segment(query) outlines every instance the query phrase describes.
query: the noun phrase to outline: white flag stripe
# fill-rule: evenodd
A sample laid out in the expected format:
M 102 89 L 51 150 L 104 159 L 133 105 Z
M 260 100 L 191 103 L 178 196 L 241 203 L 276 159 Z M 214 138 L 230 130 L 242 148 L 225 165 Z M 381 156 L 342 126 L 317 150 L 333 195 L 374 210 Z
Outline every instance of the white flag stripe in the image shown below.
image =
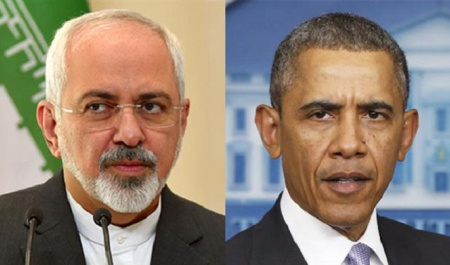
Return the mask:
M 26 128 L 19 129 L 18 125 L 21 121 L 20 115 L 14 105 L 6 91 L 6 87 L 0 84 L 0 104 L 1 108 L 0 115 L 0 120 L 2 123 L 2 128 L 0 131 L 1 146 L 0 159 L 0 194 L 5 193 L 32 186 L 43 182 L 51 176 L 51 172 L 43 172 L 41 169 L 45 162 L 39 150 L 35 144 L 30 134 Z

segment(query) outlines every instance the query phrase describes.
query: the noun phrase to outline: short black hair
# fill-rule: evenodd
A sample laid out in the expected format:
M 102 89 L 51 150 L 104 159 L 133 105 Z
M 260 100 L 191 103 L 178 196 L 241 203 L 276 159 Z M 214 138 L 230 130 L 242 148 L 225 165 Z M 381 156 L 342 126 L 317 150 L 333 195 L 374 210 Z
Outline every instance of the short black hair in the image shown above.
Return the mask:
M 329 13 L 309 20 L 301 24 L 297 27 L 281 42 L 276 51 L 272 67 L 271 76 L 270 93 L 272 106 L 281 112 L 281 98 L 296 77 L 297 61 L 302 52 L 311 48 L 318 48 L 334 50 L 361 51 L 383 51 L 387 52 L 393 61 L 396 73 L 397 81 L 402 96 L 404 110 L 408 102 L 409 92 L 409 76 L 407 64 L 404 53 L 398 44 L 389 33 L 374 22 L 358 15 L 346 13 Z

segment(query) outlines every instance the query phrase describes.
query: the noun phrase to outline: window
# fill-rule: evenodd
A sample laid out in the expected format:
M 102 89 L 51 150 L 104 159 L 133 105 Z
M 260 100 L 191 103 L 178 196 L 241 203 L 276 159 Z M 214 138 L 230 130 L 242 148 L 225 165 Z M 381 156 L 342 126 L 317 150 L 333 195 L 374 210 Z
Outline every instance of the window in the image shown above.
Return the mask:
M 236 185 L 241 185 L 245 184 L 246 180 L 246 166 L 247 162 L 246 159 L 246 155 L 243 153 L 235 153 L 234 156 L 234 170 L 233 174 L 235 176 L 233 177 L 235 186 Z
M 396 165 L 394 173 L 394 176 L 391 183 L 393 184 L 391 185 L 400 185 L 404 184 L 405 180 L 404 181 L 405 171 L 406 170 L 405 168 L 406 164 L 403 162 L 398 162 Z
M 235 131 L 238 132 L 245 132 L 246 128 L 246 110 L 243 108 L 237 108 L 235 111 Z
M 275 192 L 273 191 L 279 192 L 284 186 L 284 180 L 281 167 L 281 158 L 276 159 L 272 159 L 266 150 L 263 148 L 261 149 L 262 157 L 263 173 L 265 177 L 263 183 L 263 189 L 270 192 Z
M 437 109 L 436 112 L 436 130 L 439 132 L 445 132 L 447 129 L 447 113 L 446 109 Z
M 448 173 L 446 172 L 436 172 L 435 175 L 435 191 L 438 192 L 447 192 L 449 187 L 448 186 Z
M 410 150 L 406 156 L 405 160 L 402 162 L 397 162 L 395 170 L 393 179 L 391 183 L 394 185 L 401 186 L 409 184 L 412 182 L 412 154 L 413 150 Z
M 281 165 L 280 161 L 281 161 L 279 158 L 275 160 L 269 157 L 268 166 L 269 167 L 268 174 L 268 184 L 271 185 L 276 185 L 278 186 L 281 182 Z
M 251 158 L 250 153 L 251 147 L 251 143 L 244 141 L 237 141 L 228 145 L 227 150 L 227 185 L 230 190 L 237 190 L 241 191 L 249 188 L 249 185 L 251 181 L 249 174 L 249 168 L 251 164 Z

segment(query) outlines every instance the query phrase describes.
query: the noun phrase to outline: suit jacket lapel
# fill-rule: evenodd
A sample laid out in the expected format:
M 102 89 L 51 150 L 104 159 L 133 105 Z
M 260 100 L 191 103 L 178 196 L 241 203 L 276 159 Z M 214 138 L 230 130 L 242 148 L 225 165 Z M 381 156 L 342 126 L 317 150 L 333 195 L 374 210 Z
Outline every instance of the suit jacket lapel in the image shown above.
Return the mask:
M 35 197 L 33 206 L 42 210 L 43 214 L 43 219 L 41 224 L 37 227 L 35 237 L 34 245 L 32 253 L 32 263 L 37 264 L 59 264 L 63 263 L 69 265 L 80 265 L 85 264 L 85 260 L 80 239 L 74 219 L 67 198 L 63 176 L 61 172 L 53 177 L 46 183 L 41 186 Z M 21 250 L 25 251 L 26 245 L 24 245 Z
M 271 265 L 275 264 L 296 265 L 307 265 L 307 264 L 292 236 L 282 216 L 280 206 L 280 201 L 281 195 L 280 195 L 275 205 L 263 218 L 255 227 L 253 231 L 252 253 L 256 253 L 251 259 L 251 265 Z M 274 251 L 275 248 L 278 251 Z
M 179 203 L 181 199 L 174 195 L 167 187 L 162 190 L 162 210 L 156 231 L 156 235 L 152 258 L 152 265 L 168 265 L 172 264 L 195 265 L 204 265 L 209 264 L 209 260 L 196 250 L 196 244 L 200 243 L 204 235 L 199 228 L 196 221 L 188 210 Z

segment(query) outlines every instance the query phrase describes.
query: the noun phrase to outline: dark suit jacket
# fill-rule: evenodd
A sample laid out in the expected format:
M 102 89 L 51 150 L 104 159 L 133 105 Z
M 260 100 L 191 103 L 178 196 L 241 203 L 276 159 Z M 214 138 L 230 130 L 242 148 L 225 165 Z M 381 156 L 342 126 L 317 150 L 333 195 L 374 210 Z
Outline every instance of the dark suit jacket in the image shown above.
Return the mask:
M 227 242 L 226 247 L 226 265 L 305 265 L 307 264 L 300 250 L 294 241 L 282 216 L 280 208 L 280 198 L 275 205 L 263 218 L 258 224 L 238 234 Z M 450 238 L 445 236 L 417 230 L 411 227 L 383 217 L 378 217 L 379 230 L 382 243 L 388 259 L 389 265 L 450 265 Z
M 6 195 L 0 196 L 0 265 L 14 265 L 24 264 L 28 230 L 24 225 L 26 210 L 31 206 L 41 209 L 43 213 L 42 223 L 37 227 L 32 252 L 32 264 L 47 265 L 81 265 L 85 264 L 85 260 L 80 239 L 71 209 L 67 200 L 63 176 L 60 172 L 44 184 Z M 159 222 L 157 226 L 152 258 L 152 265 L 181 265 L 207 265 L 224 264 L 224 217 L 210 211 L 198 205 L 181 198 L 174 194 L 167 187 L 162 190 L 162 210 Z

